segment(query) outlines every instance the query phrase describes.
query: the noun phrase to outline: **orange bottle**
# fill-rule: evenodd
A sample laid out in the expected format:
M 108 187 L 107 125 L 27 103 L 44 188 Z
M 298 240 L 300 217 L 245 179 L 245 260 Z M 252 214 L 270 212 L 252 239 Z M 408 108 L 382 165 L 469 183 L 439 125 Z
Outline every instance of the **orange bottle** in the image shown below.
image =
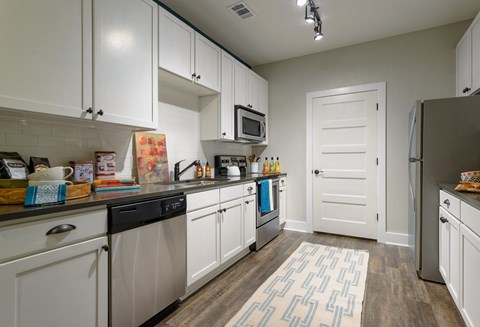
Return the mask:
M 205 166 L 205 178 L 211 178 L 211 167 L 208 162 L 207 162 Z
M 198 179 L 203 177 L 203 169 L 201 164 L 200 164 L 196 166 L 196 170 L 195 177 Z
M 263 165 L 263 174 L 268 174 L 269 172 L 269 168 L 268 157 L 265 157 L 265 161 Z

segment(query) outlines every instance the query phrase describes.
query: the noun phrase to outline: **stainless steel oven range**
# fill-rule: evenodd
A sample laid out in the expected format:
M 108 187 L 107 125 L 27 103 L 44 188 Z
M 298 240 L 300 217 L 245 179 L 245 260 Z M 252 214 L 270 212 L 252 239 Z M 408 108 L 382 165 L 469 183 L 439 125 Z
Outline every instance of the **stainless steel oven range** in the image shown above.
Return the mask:
M 250 246 L 250 249 L 257 251 L 264 246 L 278 235 L 280 230 L 279 217 L 279 180 L 278 176 L 265 176 L 257 178 L 256 182 L 257 188 L 257 203 L 256 226 L 256 242 Z M 262 212 L 261 207 L 262 207 L 261 190 L 262 181 L 272 179 L 271 210 L 267 212 Z

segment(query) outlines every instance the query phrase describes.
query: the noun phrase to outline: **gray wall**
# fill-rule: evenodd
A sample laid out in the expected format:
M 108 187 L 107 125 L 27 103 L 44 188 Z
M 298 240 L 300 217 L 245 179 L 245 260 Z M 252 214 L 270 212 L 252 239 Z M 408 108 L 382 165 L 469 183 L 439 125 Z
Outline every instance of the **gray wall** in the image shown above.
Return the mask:
M 283 171 L 288 172 L 288 220 L 306 221 L 305 197 L 306 193 L 305 168 L 306 163 L 305 132 L 306 93 L 309 92 L 370 83 L 385 82 L 387 87 L 386 131 L 387 157 L 387 232 L 407 234 L 407 196 L 408 174 L 407 168 L 408 136 L 408 114 L 417 99 L 441 98 L 455 96 L 455 46 L 472 21 L 466 21 L 435 28 L 406 34 L 306 56 L 263 65 L 254 68 L 254 70 L 269 81 L 269 97 L 270 145 L 263 150 L 262 156 L 280 156 Z M 257 149 L 257 156 L 263 149 Z

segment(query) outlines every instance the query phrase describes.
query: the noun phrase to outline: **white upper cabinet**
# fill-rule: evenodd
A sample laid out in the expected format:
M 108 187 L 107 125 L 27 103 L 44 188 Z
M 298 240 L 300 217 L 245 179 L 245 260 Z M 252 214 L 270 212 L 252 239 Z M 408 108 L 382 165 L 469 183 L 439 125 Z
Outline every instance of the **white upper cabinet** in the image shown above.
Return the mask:
M 456 48 L 456 72 L 457 76 L 456 87 L 456 96 L 465 96 L 473 94 L 480 89 L 480 13 L 479 13 L 461 39 Z
M 480 13 L 472 26 L 472 90 L 480 90 Z
M 159 6 L 159 66 L 162 68 L 187 79 L 192 79 L 192 75 L 194 74 L 194 55 L 195 33 L 193 29 L 184 23 L 176 17 Z
M 215 91 L 220 93 L 220 71 L 221 49 L 201 35 L 197 33 L 190 27 L 172 14 L 159 6 L 159 67 L 172 73 Z
M 234 140 L 234 75 L 235 59 L 222 50 L 221 82 L 221 89 L 220 124 L 219 128 L 220 130 L 220 138 L 227 140 Z
M 262 113 L 267 114 L 268 112 L 268 82 L 257 74 L 239 62 L 237 61 L 235 65 L 235 105 L 241 105 Z
M 157 4 L 150 0 L 67 0 L 22 1 L 6 0 L 0 2 L 0 38 L 2 59 L 0 63 L 0 107 L 61 116 L 91 119 L 147 128 L 155 128 L 157 124 L 158 89 L 157 84 L 158 61 L 157 33 L 158 19 Z
M 92 104 L 92 0 L 55 0 L 33 1 L 1 0 L 0 5 L 0 42 L 1 46 L 0 75 L 0 107 L 72 117 L 84 117 L 89 115 L 85 112 Z
M 235 80 L 234 87 L 235 91 L 234 92 L 234 104 L 239 105 L 248 106 L 248 83 L 249 69 L 238 61 L 235 62 L 234 77 L 234 82 Z
M 158 121 L 158 62 L 158 28 L 158 5 L 150 0 L 102 0 L 94 2 L 94 24 L 95 28 L 94 35 L 94 65 L 94 119 L 128 125 L 155 128 Z

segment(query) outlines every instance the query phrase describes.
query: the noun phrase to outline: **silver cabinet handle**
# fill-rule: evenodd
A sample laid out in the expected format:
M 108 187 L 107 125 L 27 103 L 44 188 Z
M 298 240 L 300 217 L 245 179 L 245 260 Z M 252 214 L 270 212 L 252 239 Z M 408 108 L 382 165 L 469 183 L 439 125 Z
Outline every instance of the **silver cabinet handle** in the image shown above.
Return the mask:
M 46 234 L 47 236 L 50 235 L 63 233 L 71 231 L 77 228 L 75 227 L 77 226 L 70 224 L 62 224 L 58 225 L 49 230 Z
M 441 216 L 440 219 L 441 222 L 444 223 L 448 223 L 448 219 L 445 218 Z
M 252 191 L 253 189 L 253 187 L 251 186 L 247 188 L 248 191 Z
M 447 198 L 446 201 L 445 199 L 443 203 L 447 205 L 448 207 L 450 204 L 450 202 Z

